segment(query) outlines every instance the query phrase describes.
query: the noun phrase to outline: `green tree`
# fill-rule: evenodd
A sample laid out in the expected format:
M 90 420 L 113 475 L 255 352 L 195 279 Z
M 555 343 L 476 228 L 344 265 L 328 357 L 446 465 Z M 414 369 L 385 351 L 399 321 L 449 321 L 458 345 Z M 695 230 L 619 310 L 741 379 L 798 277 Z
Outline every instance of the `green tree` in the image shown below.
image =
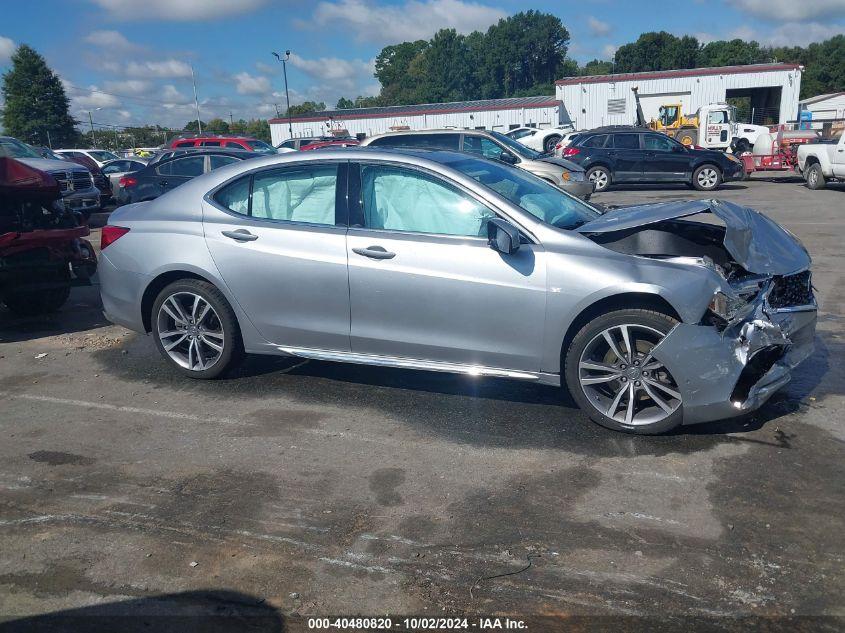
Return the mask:
M 596 75 L 604 75 L 614 73 L 614 65 L 612 61 L 608 61 L 593 59 L 585 64 L 581 70 L 580 74 L 585 76 Z
M 203 130 L 212 133 L 224 134 L 229 132 L 229 123 L 223 119 L 218 117 L 210 120 L 205 124 L 203 124 Z
M 430 43 L 422 39 L 412 42 L 405 42 L 383 48 L 375 60 L 375 71 L 374 75 L 379 81 L 382 87 L 381 94 L 382 99 L 391 105 L 404 105 L 418 102 L 418 88 L 413 77 L 408 73 L 412 62 L 427 49 Z
M 69 102 L 62 84 L 58 77 L 47 65 L 43 57 L 28 45 L 20 45 L 12 56 L 12 68 L 3 75 L 2 93 L 5 104 L 3 115 L 3 126 L 7 133 L 29 143 L 47 145 L 49 140 L 54 146 L 73 146 L 79 139 L 79 134 L 75 128 L 77 123 L 69 113 Z
M 679 38 L 665 31 L 642 33 L 635 42 L 623 45 L 615 53 L 615 72 L 636 72 L 696 67 L 699 48 L 698 40 L 690 35 Z
M 185 124 L 183 127 L 183 131 L 187 133 L 199 133 L 199 127 L 198 122 L 195 118 Z M 199 122 L 203 131 L 205 131 L 208 127 L 208 123 L 201 120 Z
M 703 46 L 699 52 L 697 63 L 697 67 L 707 67 L 751 64 L 765 61 L 765 53 L 756 41 L 747 41 L 739 39 L 735 39 L 728 41 L 724 40 L 712 41 Z
M 465 36 L 458 34 L 455 29 L 442 29 L 435 34 L 427 48 L 414 59 L 408 69 L 409 75 L 413 78 L 423 102 L 453 101 L 467 98 L 473 91 L 472 74 L 467 71 L 469 52 Z
M 356 107 L 354 101 L 351 100 L 344 97 L 341 97 L 337 102 L 335 108 L 339 110 L 342 109 L 350 109 Z
M 292 115 L 302 114 L 326 110 L 326 106 L 324 102 L 306 101 L 300 104 L 291 106 L 289 112 Z

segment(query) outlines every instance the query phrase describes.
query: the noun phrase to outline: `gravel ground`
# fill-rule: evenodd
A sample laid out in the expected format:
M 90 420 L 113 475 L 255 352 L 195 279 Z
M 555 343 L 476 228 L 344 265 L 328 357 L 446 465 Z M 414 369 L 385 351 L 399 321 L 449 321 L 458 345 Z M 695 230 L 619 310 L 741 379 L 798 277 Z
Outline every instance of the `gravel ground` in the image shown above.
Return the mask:
M 727 185 L 717 196 L 763 210 L 800 237 L 812 253 L 820 312 L 816 354 L 797 371 L 795 379 L 758 413 L 746 419 L 691 427 L 668 437 L 629 437 L 591 424 L 560 391 L 536 385 L 276 358 L 251 358 L 235 376 L 211 383 L 181 379 L 161 361 L 150 339 L 108 324 L 100 314 L 97 288 L 75 288 L 66 307 L 52 318 L 20 320 L 0 310 L 0 614 L 9 630 L 38 630 L 41 614 L 232 615 L 238 631 L 293 628 L 298 614 L 540 614 L 550 617 L 611 616 L 571 622 L 637 628 L 650 616 L 654 631 L 695 615 L 720 628 L 743 623 L 725 616 L 766 616 L 794 630 L 842 629 L 843 619 L 787 620 L 799 616 L 845 616 L 845 551 L 843 359 L 845 348 L 845 188 L 811 192 L 795 179 L 774 177 Z M 629 188 L 595 196 L 606 205 L 704 196 L 688 189 Z

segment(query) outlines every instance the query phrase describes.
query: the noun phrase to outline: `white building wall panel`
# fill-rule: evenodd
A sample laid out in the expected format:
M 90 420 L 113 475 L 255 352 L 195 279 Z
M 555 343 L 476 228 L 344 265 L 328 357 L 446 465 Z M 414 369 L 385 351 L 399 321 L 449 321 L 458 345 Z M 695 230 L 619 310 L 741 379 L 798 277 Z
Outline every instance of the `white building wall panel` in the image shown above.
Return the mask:
M 712 103 L 725 102 L 727 90 L 750 88 L 782 87 L 779 117 L 780 124 L 797 118 L 801 74 L 799 70 L 776 71 L 637 80 L 595 83 L 556 85 L 556 98 L 563 103 L 563 120 L 571 120 L 576 129 L 589 129 L 605 125 L 632 124 L 636 122 L 636 104 L 631 88 L 638 87 L 640 95 L 666 95 L 666 103 L 677 102 L 672 95 L 687 95 L 683 102 L 687 109 L 686 114 L 694 113 L 699 107 Z M 621 114 L 608 114 L 608 102 L 612 99 L 625 99 L 625 112 Z M 647 120 L 657 114 L 645 112 Z
M 292 120 L 293 137 L 316 136 L 327 134 L 330 128 L 344 128 L 353 136 L 360 134 L 370 136 L 390 131 L 392 127 L 406 126 L 414 130 L 450 127 L 463 128 L 483 128 L 488 130 L 507 131 L 513 125 L 535 124 L 539 127 L 550 127 L 559 124 L 560 111 L 558 106 L 428 114 L 357 118 L 348 118 L 320 121 L 302 121 Z M 290 138 L 287 120 L 271 123 L 271 138 L 274 146 Z
M 805 105 L 803 109 L 813 112 L 813 119 L 831 119 L 836 118 L 840 119 L 845 118 L 845 94 L 839 95 L 823 100 Z

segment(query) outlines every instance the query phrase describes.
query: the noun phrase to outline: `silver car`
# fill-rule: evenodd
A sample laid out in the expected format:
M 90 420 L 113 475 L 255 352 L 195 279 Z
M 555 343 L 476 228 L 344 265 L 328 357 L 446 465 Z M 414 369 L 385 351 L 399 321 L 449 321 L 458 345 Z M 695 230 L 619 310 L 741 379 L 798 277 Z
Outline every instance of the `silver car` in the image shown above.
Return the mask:
M 114 212 L 104 230 L 100 268 L 102 300 L 107 318 L 134 330 L 151 333 L 166 362 L 189 377 L 216 378 L 247 352 L 514 379 L 566 387 L 593 420 L 612 429 L 654 434 L 685 424 L 734 416 L 757 408 L 790 379 L 791 370 L 811 353 L 816 319 L 807 252 L 796 238 L 762 214 L 727 202 L 689 201 L 625 208 L 604 214 L 532 175 L 494 161 L 449 151 L 348 149 L 265 157 L 230 165 L 194 179 L 153 201 L 129 205 Z M 724 225 L 683 218 L 708 213 Z

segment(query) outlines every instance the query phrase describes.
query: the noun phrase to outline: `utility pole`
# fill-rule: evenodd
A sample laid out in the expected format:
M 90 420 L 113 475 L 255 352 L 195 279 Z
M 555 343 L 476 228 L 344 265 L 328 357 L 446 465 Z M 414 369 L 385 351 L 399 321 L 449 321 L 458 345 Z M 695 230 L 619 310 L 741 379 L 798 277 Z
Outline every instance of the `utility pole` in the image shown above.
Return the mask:
M 96 147 L 96 140 L 92 117 L 92 113 L 89 109 L 88 114 L 92 137 L 92 144 L 95 149 Z
M 52 151 L 52 144 L 49 129 L 45 131 L 47 132 L 46 133 L 48 142 L 48 146 Z
M 284 59 L 278 53 L 274 52 L 272 54 L 283 64 L 283 70 L 285 89 L 287 113 L 289 128 L 289 137 L 293 139 L 292 125 L 287 78 L 286 73 L 286 61 L 290 60 L 291 51 L 286 49 Z
M 201 136 L 202 130 L 200 116 L 200 112 L 198 102 L 197 91 L 195 79 L 194 71 L 192 63 L 190 64 L 193 87 L 198 128 L 198 132 Z
M 231 110 L 229 115 L 230 117 L 230 132 L 233 125 L 233 114 Z

